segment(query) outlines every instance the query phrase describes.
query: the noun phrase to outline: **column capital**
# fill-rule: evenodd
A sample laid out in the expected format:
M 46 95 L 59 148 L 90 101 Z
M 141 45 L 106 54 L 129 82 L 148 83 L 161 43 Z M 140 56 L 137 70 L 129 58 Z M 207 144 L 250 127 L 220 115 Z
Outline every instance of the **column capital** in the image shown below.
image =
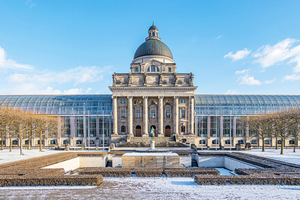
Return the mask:
M 179 99 L 179 96 L 174 96 L 175 99 Z
M 164 98 L 164 96 L 160 96 L 157 98 L 162 99 Z
M 134 97 L 132 96 L 127 96 L 128 99 L 132 99 Z
M 117 96 L 113 96 L 110 98 L 115 99 L 117 98 Z
M 143 96 L 143 99 L 148 99 L 148 96 Z
M 192 96 L 189 96 L 190 99 L 194 99 L 196 97 Z

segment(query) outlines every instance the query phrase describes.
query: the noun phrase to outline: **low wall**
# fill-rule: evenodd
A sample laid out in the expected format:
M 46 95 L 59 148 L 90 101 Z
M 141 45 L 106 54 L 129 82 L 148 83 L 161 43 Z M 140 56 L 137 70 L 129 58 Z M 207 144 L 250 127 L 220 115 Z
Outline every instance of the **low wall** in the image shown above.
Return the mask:
M 52 165 L 43 168 L 62 168 L 66 171 L 74 170 L 79 168 L 86 167 L 105 167 L 107 162 L 108 162 L 108 157 L 107 155 L 105 156 L 96 156 L 78 157 L 74 158 Z
M 180 156 L 180 165 L 184 165 L 186 167 L 191 167 L 192 157 L 190 156 Z
M 258 166 L 253 166 L 255 165 L 248 164 L 242 161 L 239 161 L 235 159 L 224 156 L 198 156 L 198 154 L 195 158 L 198 164 L 198 167 L 204 167 L 221 168 L 225 168 L 233 171 L 238 168 L 248 168 L 246 169 L 253 168 L 258 168 Z
M 118 165 L 122 165 L 122 156 L 112 156 L 112 167 L 114 168 L 118 166 Z

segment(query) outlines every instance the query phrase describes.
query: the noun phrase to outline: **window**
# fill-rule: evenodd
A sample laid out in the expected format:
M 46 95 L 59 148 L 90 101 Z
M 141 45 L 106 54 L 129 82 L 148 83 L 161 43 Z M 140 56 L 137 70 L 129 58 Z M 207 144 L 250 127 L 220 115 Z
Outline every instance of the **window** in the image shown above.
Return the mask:
M 155 66 L 153 64 L 151 67 L 151 72 L 155 72 Z
M 68 140 L 64 140 L 63 143 L 64 144 L 68 144 L 70 142 Z
M 38 146 L 40 144 L 40 140 L 38 140 L 37 142 Z M 42 144 L 44 144 L 44 141 L 42 141 Z
M 289 144 L 295 144 L 295 141 L 293 140 L 289 140 Z
M 171 114 L 170 115 L 170 110 L 166 110 L 166 118 L 170 118 Z
M 121 132 L 126 132 L 126 127 L 125 126 L 121 126 Z
M 12 143 L 12 145 L 18 145 L 18 141 L 17 140 L 13 140 Z
M 156 115 L 155 110 L 151 110 L 151 118 L 155 118 L 156 117 L 155 113 Z
M 186 103 L 186 99 L 180 99 L 180 103 Z
M 25 145 L 28 145 L 29 143 L 29 141 L 27 140 L 25 140 Z M 0 143 L 1 145 L 1 141 Z
M 94 145 L 95 144 L 94 140 L 90 140 L 90 144 Z
M 200 139 L 199 144 L 206 144 L 206 141 L 205 140 L 201 140 Z
M 239 139 L 238 144 L 244 144 L 244 140 L 240 140 Z
M 56 140 L 52 140 L 51 139 L 50 144 L 56 144 Z
M 230 140 L 226 140 L 225 143 L 226 144 L 230 144 Z
M 212 144 L 219 144 L 219 141 L 218 140 L 214 140 L 213 139 Z
M 168 72 L 171 72 L 171 68 L 168 68 Z
M 185 118 L 185 110 L 181 110 L 181 118 Z
M 141 110 L 136 110 L 136 118 L 141 118 Z
M 181 126 L 181 132 L 185 132 L 185 126 Z
M 278 144 L 282 144 L 281 140 L 278 140 Z
M 120 99 L 120 103 L 124 103 L 125 104 L 126 103 L 126 99 Z
M 126 110 L 121 110 L 121 118 L 126 118 Z
M 138 72 L 138 68 L 136 66 L 135 71 L 136 72 Z
M 270 144 L 270 140 L 265 140 L 265 144 L 269 145 Z
M 257 144 L 257 140 L 251 140 L 251 144 Z
M 82 141 L 80 140 L 76 140 L 76 144 L 82 144 Z

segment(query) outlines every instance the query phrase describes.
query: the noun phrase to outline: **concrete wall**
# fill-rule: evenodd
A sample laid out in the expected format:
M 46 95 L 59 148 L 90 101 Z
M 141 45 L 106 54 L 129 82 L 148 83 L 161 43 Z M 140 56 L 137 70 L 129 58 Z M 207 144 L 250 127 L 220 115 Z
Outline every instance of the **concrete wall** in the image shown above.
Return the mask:
M 65 172 L 67 171 L 74 170 L 80 167 L 80 164 L 79 157 L 75 157 L 77 158 L 68 159 L 70 160 L 65 161 L 52 165 L 45 167 L 43 168 L 64 168 Z
M 62 168 L 66 171 L 65 172 L 79 168 L 84 167 L 105 167 L 107 162 L 108 162 L 108 156 L 106 155 L 107 156 L 103 156 L 97 157 L 99 156 L 87 157 L 78 157 L 70 159 L 66 161 L 61 162 L 56 164 L 45 167 L 43 168 Z
M 122 156 L 113 156 L 112 159 L 112 167 L 117 167 L 118 165 L 122 165 Z
M 236 160 L 228 157 L 224 157 L 224 166 L 225 168 L 233 171 L 237 168 L 258 168 L 252 165 L 247 164 L 243 162 L 239 161 Z
M 225 168 L 233 171 L 237 168 L 258 168 L 255 166 L 232 158 L 221 156 L 198 156 L 198 154 L 195 158 L 198 164 L 198 167 L 206 167 L 221 168 Z
M 180 165 L 184 165 L 186 167 L 191 167 L 192 157 L 190 156 L 180 156 Z

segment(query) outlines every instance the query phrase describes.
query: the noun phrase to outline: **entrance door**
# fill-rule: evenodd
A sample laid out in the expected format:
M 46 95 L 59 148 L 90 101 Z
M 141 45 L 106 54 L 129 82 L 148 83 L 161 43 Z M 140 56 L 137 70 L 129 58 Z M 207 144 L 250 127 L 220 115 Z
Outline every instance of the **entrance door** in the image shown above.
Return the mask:
M 141 137 L 141 126 L 137 125 L 136 128 L 136 137 Z
M 150 132 L 153 127 L 154 130 L 154 134 L 156 138 L 158 136 L 156 132 L 156 126 L 152 125 L 150 128 Z
M 168 124 L 165 128 L 165 137 L 171 137 L 171 128 Z

